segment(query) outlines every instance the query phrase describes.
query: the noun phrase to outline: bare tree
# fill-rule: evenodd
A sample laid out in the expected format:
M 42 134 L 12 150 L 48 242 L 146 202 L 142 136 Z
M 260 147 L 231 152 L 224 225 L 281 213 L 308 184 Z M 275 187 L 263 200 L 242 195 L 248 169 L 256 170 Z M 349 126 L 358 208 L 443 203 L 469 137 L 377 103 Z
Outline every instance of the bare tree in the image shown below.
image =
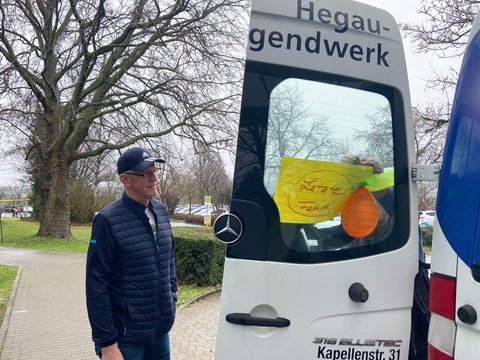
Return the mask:
M 479 0 L 467 0 L 463 1 L 451 0 L 422 0 L 417 12 L 423 16 L 425 20 L 421 23 L 401 23 L 400 27 L 404 34 L 412 40 L 417 52 L 422 53 L 431 53 L 440 58 L 458 58 L 462 56 L 465 50 L 469 34 L 480 4 Z M 443 73 L 432 67 L 432 76 L 428 79 L 427 87 L 441 92 L 445 99 L 440 105 L 426 105 L 427 113 L 422 113 L 422 117 L 427 117 L 431 120 L 437 120 L 448 119 L 451 105 L 451 92 L 455 89 L 458 77 L 458 69 L 450 67 L 448 72 Z M 437 114 L 430 112 L 435 108 L 442 111 Z M 422 112 L 421 107 L 416 110 Z
M 191 205 L 203 203 L 203 197 L 205 194 L 199 195 L 201 194 L 199 183 L 196 178 L 194 169 L 196 160 L 194 156 L 187 156 L 184 161 L 180 164 L 178 169 L 179 175 L 177 181 L 173 185 L 178 193 L 180 193 L 180 203 L 190 206 L 189 213 L 193 210 Z
M 369 122 L 369 127 L 356 133 L 355 139 L 360 141 L 364 144 L 364 148 L 361 152 L 361 156 L 368 156 L 381 162 L 384 166 L 389 167 L 393 166 L 394 161 L 393 136 L 391 112 L 390 107 L 386 106 L 387 107 L 377 107 L 375 113 L 367 116 L 365 120 Z
M 445 112 L 445 108 L 441 107 L 435 107 L 431 106 L 425 108 L 420 111 L 414 108 L 413 117 L 415 137 L 416 161 L 417 164 L 440 164 L 443 157 L 444 147 L 447 128 L 445 125 L 447 121 L 446 118 L 439 119 L 437 115 Z M 426 210 L 435 208 L 436 199 L 436 195 L 438 188 L 438 183 L 434 181 L 426 181 L 418 183 L 418 190 L 419 210 Z
M 19 181 L 18 181 L 11 184 L 0 187 L 0 199 L 6 200 L 13 199 L 21 199 L 25 198 L 25 192 L 23 189 L 23 183 Z
M 145 139 L 173 134 L 182 139 L 193 139 L 213 147 L 231 139 L 236 127 L 239 86 L 243 70 L 242 59 L 245 47 L 248 0 L 159 0 L 79 1 L 49 0 L 34 2 L 27 0 L 2 0 L 0 4 L 0 104 L 0 129 L 16 134 L 19 146 L 24 147 L 40 196 L 40 227 L 38 235 L 70 239 L 69 204 L 67 181 L 70 166 L 76 161 L 101 154 L 108 150 L 121 149 Z
M 435 164 L 441 162 L 443 155 L 447 127 L 443 125 L 447 122 L 446 118 L 438 119 L 436 115 L 444 113 L 444 109 L 437 107 L 430 106 L 421 110 L 415 109 L 413 111 L 413 117 L 415 140 L 416 158 L 416 162 L 420 164 Z
M 157 187 L 159 196 L 161 200 L 167 208 L 170 214 L 173 214 L 176 206 L 180 203 L 181 195 L 181 190 L 178 184 L 180 184 L 182 180 L 182 175 L 179 170 L 177 164 L 170 162 L 160 168 L 159 181 Z
M 213 206 L 224 204 L 229 204 L 231 200 L 232 182 L 227 176 L 224 163 L 220 156 L 217 152 L 213 152 L 205 150 L 205 151 L 197 154 L 193 160 L 193 174 L 198 184 L 200 198 L 202 199 L 206 196 L 211 196 Z
M 401 23 L 401 30 L 412 40 L 418 52 L 425 53 L 431 52 L 440 58 L 450 58 L 462 56 L 465 50 L 469 34 L 480 4 L 479 0 L 467 0 L 463 1 L 449 0 L 436 1 L 432 0 L 422 0 L 417 12 L 425 17 L 421 24 L 409 23 Z M 446 74 L 433 70 L 433 76 L 429 79 L 427 86 L 432 89 L 439 90 L 445 96 L 445 100 L 436 104 L 427 104 L 413 110 L 417 159 L 417 163 L 428 164 L 440 163 L 442 159 L 446 132 L 452 104 L 451 93 L 456 87 L 458 75 L 458 70 L 451 67 Z M 419 205 L 422 210 L 434 208 L 436 199 L 437 183 L 433 182 L 420 182 L 419 187 Z
M 417 12 L 425 17 L 425 21 L 421 24 L 409 23 L 402 23 L 401 28 L 407 36 L 411 38 L 419 52 L 426 52 L 433 51 L 440 57 L 445 57 L 458 56 L 463 54 L 470 30 L 480 5 L 480 1 L 476 0 L 466 0 L 462 1 L 454 0 L 422 0 Z
M 177 200 L 176 206 L 180 203 L 187 204 L 203 204 L 205 196 L 211 196 L 213 206 L 221 204 L 229 204 L 231 200 L 232 182 L 227 175 L 224 162 L 218 152 L 210 151 L 207 147 L 203 147 L 203 152 L 201 146 L 197 144 L 198 151 L 191 155 L 188 154 L 177 162 L 171 161 L 173 165 L 165 164 L 166 170 L 163 171 L 162 178 L 159 185 L 159 192 L 163 202 L 170 196 L 173 200 Z
M 106 181 L 111 181 L 116 180 L 116 166 L 115 158 L 112 153 L 107 151 L 96 156 L 80 159 L 72 163 L 69 170 L 69 177 L 75 179 L 81 180 L 84 184 L 97 188 L 100 183 Z
M 296 83 L 285 82 L 277 86 L 270 98 L 268 121 L 268 132 L 265 156 L 265 182 L 269 183 L 278 179 L 278 172 L 283 157 L 290 157 L 328 161 L 334 158 L 336 162 L 339 158 L 338 149 L 338 142 L 331 137 L 331 130 L 328 123 L 328 116 L 312 108 L 312 104 L 304 98 L 306 91 Z

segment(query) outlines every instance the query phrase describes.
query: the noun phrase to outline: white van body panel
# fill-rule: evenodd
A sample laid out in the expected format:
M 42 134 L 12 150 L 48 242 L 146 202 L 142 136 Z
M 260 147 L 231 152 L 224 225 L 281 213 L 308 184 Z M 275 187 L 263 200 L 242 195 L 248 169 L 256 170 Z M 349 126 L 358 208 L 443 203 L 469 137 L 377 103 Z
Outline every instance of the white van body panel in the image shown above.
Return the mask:
M 454 250 L 446 239 L 438 220 L 437 219 L 434 223 L 433 237 L 431 253 L 431 266 L 430 270 L 435 273 L 439 273 L 453 277 L 456 277 L 457 271 L 457 265 L 458 257 Z
M 477 320 L 474 324 L 466 324 L 460 321 L 456 315 L 456 324 L 457 328 L 456 332 L 455 351 L 455 359 L 475 359 L 479 357 L 480 345 L 480 321 Z M 471 270 L 460 258 L 458 262 L 457 280 L 456 305 L 457 309 L 464 305 L 470 305 L 479 310 L 480 286 L 477 281 L 473 279 Z
M 228 360 L 245 359 L 303 359 L 316 359 L 321 348 L 325 347 L 324 351 L 347 350 L 352 347 L 337 344 L 343 338 L 362 342 L 367 339 L 380 340 L 401 340 L 401 346 L 385 346 L 378 343 L 368 348 L 369 354 L 384 352 L 386 360 L 399 349 L 402 356 L 391 359 L 407 359 L 410 334 L 410 315 L 413 287 L 404 278 L 414 278 L 416 272 L 411 270 L 409 274 L 398 270 L 406 268 L 402 265 L 418 257 L 418 244 L 410 241 L 406 248 L 376 257 L 332 264 L 301 265 L 226 259 L 215 358 Z M 284 317 L 293 321 L 289 327 L 277 329 L 233 325 L 224 321 L 227 314 L 235 312 L 249 313 L 270 318 Z M 348 288 L 355 282 L 361 282 L 370 293 L 367 303 L 355 303 L 348 297 Z M 336 344 L 319 344 L 314 342 L 315 338 L 336 339 Z

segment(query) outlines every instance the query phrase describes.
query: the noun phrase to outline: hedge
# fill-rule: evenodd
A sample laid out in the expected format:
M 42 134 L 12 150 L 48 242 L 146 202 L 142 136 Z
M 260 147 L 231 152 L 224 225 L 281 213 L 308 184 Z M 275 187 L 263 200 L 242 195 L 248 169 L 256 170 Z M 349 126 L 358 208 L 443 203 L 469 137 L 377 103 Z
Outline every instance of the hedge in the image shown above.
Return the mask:
M 433 227 L 427 226 L 429 227 L 421 227 L 421 229 L 423 244 L 424 246 L 431 247 L 432 245 L 433 231 Z
M 215 239 L 211 228 L 203 227 L 173 227 L 172 230 L 174 238 L 174 248 L 176 263 L 177 278 L 179 283 L 203 286 L 214 286 L 221 285 L 223 276 L 223 271 L 225 256 L 225 245 Z

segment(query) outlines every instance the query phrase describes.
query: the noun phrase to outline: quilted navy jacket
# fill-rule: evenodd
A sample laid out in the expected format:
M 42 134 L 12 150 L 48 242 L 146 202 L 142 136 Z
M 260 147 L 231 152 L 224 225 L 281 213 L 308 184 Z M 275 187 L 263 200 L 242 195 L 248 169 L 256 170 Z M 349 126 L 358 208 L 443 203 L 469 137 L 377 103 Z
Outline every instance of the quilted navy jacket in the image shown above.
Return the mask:
M 86 289 L 87 309 L 92 331 L 92 337 L 95 344 L 104 348 L 117 342 L 135 344 L 147 344 L 170 331 L 175 317 L 175 299 L 177 288 L 172 233 L 167 211 L 162 203 L 154 199 L 150 201 L 149 207 L 156 216 L 157 236 L 155 241 L 151 226 L 145 212 L 146 206 L 131 199 L 124 192 L 123 197 L 104 208 L 94 219 L 91 238 L 87 256 L 86 273 Z

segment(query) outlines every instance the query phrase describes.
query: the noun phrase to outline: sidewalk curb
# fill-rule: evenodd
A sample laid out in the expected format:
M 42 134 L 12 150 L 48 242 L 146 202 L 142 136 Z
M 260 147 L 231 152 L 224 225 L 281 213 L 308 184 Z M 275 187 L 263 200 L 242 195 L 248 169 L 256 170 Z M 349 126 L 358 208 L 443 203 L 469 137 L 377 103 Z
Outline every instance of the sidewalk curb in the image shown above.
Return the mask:
M 3 350 L 4 343 L 8 329 L 15 299 L 18 287 L 22 272 L 22 266 L 18 266 L 17 276 L 16 277 L 13 285 L 11 294 L 8 303 L 2 323 L 0 329 L 0 355 Z
M 211 291 L 197 296 L 192 299 L 191 299 L 186 303 L 180 306 L 177 310 L 177 311 L 181 311 L 184 308 L 189 306 L 190 305 L 211 295 L 217 294 L 217 293 L 221 292 L 222 288 L 218 288 Z

